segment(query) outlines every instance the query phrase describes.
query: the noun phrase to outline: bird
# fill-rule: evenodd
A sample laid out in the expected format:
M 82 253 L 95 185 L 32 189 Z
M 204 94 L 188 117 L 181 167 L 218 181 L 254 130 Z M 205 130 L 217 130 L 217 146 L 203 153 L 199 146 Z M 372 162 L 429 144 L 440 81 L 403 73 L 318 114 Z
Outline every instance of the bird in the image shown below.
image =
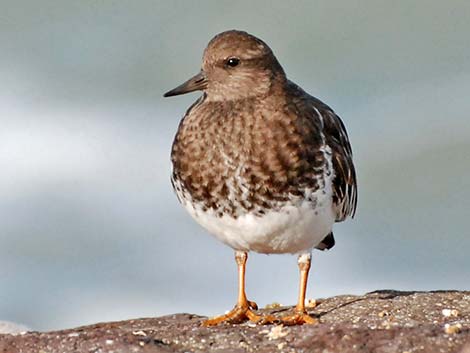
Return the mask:
M 307 313 L 305 302 L 307 283 L 313 249 L 325 250 L 334 247 L 333 224 L 354 216 L 357 205 L 357 182 L 351 146 L 345 126 L 340 118 L 330 107 L 289 80 L 270 47 L 262 40 L 244 31 L 229 30 L 213 36 L 204 51 L 200 71 L 184 83 L 165 93 L 164 98 L 202 90 L 202 95 L 191 105 L 180 122 L 171 150 L 172 171 L 171 182 L 178 199 L 194 220 L 219 240 L 233 249 L 238 270 L 238 298 L 235 307 L 226 314 L 207 319 L 202 324 L 209 327 L 223 323 L 235 324 L 249 321 L 261 324 L 281 323 L 287 325 L 315 324 L 319 321 Z M 245 271 L 249 252 L 268 254 L 296 254 L 300 276 L 299 292 L 296 306 L 284 316 L 278 317 L 272 314 L 258 314 L 256 303 L 247 299 L 245 288 Z

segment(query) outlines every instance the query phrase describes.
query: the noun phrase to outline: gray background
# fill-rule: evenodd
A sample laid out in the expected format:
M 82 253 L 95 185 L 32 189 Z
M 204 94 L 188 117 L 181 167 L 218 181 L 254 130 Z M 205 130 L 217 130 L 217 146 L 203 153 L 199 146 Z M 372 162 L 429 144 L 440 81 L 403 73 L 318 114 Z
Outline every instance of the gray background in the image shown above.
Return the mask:
M 352 140 L 359 181 L 359 206 L 356 219 L 335 226 L 337 245 L 331 252 L 314 254 L 308 297 L 318 297 L 388 288 L 407 290 L 469 289 L 470 271 L 469 251 L 470 147 L 470 3 L 466 1 L 325 1 L 235 1 L 189 2 L 85 0 L 78 1 L 48 0 L 10 1 L 0 0 L 0 319 L 18 322 L 40 330 L 63 328 L 95 322 L 185 312 L 216 315 L 233 306 L 236 296 L 236 272 L 231 250 L 207 235 L 180 207 L 169 185 L 171 143 L 182 114 L 198 94 L 163 100 L 161 95 L 199 70 L 202 51 L 212 35 L 231 28 L 244 29 L 267 41 L 292 80 L 333 107 L 344 120 Z M 298 276 L 295 256 L 252 255 L 248 261 L 248 296 L 262 306 L 275 301 L 293 305 L 297 294 Z

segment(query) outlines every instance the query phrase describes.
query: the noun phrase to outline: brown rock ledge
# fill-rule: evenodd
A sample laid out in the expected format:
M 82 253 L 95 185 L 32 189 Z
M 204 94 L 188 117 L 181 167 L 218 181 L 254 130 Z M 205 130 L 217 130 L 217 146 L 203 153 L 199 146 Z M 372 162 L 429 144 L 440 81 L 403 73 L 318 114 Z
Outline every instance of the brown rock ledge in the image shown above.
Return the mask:
M 54 332 L 30 332 L 19 335 L 0 335 L 0 353 L 44 353 L 93 352 L 97 353 L 160 352 L 217 352 L 221 353 L 256 352 L 310 352 L 314 353 L 353 352 L 447 352 L 470 353 L 470 292 L 457 291 L 409 292 L 384 290 L 370 293 L 362 296 L 344 295 L 317 301 L 318 305 L 309 312 L 320 319 L 320 324 L 291 327 L 275 326 L 257 326 L 250 324 L 230 325 L 208 328 L 199 326 L 204 317 L 187 314 L 178 314 L 156 318 L 149 318 L 98 324 Z M 281 315 L 290 308 L 282 307 L 263 311 Z

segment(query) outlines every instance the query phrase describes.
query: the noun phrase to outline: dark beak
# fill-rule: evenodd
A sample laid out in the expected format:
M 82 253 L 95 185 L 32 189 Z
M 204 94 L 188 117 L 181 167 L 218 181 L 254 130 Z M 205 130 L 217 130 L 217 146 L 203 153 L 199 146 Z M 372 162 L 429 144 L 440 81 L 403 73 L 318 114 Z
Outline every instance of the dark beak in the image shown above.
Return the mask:
M 163 97 L 167 97 L 174 96 L 184 94 L 198 90 L 202 90 L 206 88 L 207 84 L 207 78 L 204 72 L 200 71 L 199 73 L 185 82 L 179 86 L 165 93 Z

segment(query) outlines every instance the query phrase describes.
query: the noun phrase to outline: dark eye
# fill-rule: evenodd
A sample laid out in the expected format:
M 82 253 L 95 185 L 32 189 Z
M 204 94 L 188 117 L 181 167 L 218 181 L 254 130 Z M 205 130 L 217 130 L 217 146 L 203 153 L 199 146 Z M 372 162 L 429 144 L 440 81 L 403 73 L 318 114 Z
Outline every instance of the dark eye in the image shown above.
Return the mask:
M 238 65 L 240 62 L 241 61 L 237 58 L 230 58 L 226 61 L 226 65 L 230 67 L 234 67 Z

